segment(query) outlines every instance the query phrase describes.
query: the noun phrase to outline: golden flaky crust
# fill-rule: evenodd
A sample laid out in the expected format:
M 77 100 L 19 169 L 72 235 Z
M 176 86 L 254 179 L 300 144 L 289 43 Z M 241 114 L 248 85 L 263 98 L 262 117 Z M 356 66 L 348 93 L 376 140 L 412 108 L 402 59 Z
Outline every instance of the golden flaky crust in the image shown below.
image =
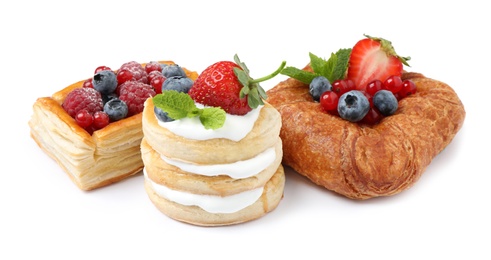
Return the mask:
M 242 223 L 259 218 L 270 212 L 276 208 L 283 197 L 285 182 L 284 168 L 280 165 L 274 174 L 264 187 L 261 197 L 253 204 L 239 211 L 231 213 L 210 213 L 197 206 L 185 206 L 166 199 L 158 195 L 152 186 L 152 183 L 145 179 L 145 189 L 150 199 L 157 209 L 166 215 L 176 220 L 194 225 L 205 226 L 222 226 Z
M 140 145 L 143 134 L 141 127 L 142 117 L 141 113 L 112 123 L 100 130 L 96 131 L 91 135 L 77 124 L 73 118 L 68 115 L 62 107 L 62 103 L 66 97 L 73 89 L 81 87 L 84 79 L 71 85 L 55 93 L 51 96 L 38 98 L 33 105 L 33 113 L 28 123 L 31 136 L 41 149 L 58 163 L 76 185 L 82 190 L 91 190 L 108 185 L 140 172 L 143 167 L 140 150 Z M 190 78 L 197 79 L 197 73 L 184 69 Z M 174 63 L 171 61 L 161 61 L 161 63 Z
M 282 128 L 280 134 L 284 150 L 283 164 L 290 167 L 316 184 L 352 199 L 366 199 L 374 197 L 394 195 L 410 187 L 416 182 L 435 156 L 439 154 L 452 140 L 462 126 L 466 114 L 462 102 L 452 88 L 443 82 L 428 78 L 418 73 L 403 73 L 403 79 L 411 79 L 417 86 L 417 93 L 400 101 L 398 110 L 394 115 L 387 117 L 374 126 L 352 123 L 335 116 L 323 112 L 319 104 L 314 102 L 308 93 L 308 86 L 292 78 L 287 79 L 268 91 L 268 102 L 278 109 L 282 117 Z

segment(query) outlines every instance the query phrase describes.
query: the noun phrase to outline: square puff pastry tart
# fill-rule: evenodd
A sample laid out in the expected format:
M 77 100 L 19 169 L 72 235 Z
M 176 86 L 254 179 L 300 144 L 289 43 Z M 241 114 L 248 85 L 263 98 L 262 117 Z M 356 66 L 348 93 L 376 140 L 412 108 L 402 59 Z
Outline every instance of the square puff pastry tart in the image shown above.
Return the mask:
M 141 113 L 111 123 L 107 126 L 90 134 L 77 124 L 75 120 L 63 109 L 62 104 L 67 95 L 75 88 L 80 88 L 85 80 L 81 80 L 55 93 L 51 97 L 39 97 L 33 105 L 33 113 L 28 123 L 30 130 L 30 135 L 42 150 L 57 162 L 74 183 L 82 190 L 88 191 L 114 183 L 140 172 L 143 167 L 143 162 L 141 157 L 140 146 L 143 135 L 141 127 L 142 119 Z M 188 77 L 195 80 L 199 74 L 183 68 Z M 159 63 L 173 64 L 173 61 L 159 61 Z

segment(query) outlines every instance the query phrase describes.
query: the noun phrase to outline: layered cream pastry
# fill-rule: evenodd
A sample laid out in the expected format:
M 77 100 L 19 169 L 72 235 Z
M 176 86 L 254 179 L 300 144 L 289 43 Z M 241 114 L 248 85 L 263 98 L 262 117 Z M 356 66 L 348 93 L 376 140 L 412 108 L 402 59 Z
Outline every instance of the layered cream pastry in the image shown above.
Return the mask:
M 215 130 L 205 128 L 197 117 L 181 119 L 163 123 L 155 114 L 153 101 L 151 98 L 146 101 L 142 117 L 142 127 L 144 135 L 141 145 L 142 158 L 144 163 L 145 189 L 150 199 L 159 210 L 173 219 L 200 226 L 215 226 L 235 224 L 257 219 L 276 208 L 283 196 L 285 178 L 282 164 L 282 142 L 279 136 L 281 125 L 281 118 L 277 110 L 267 103 L 241 116 L 227 114 L 223 126 Z

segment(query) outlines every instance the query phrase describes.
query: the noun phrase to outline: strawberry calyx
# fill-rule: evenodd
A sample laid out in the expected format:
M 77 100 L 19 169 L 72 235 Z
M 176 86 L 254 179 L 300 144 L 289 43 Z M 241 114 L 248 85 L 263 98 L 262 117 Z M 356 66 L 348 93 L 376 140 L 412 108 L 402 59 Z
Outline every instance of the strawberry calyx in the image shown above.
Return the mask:
M 245 64 L 246 63 L 241 62 L 237 54 L 233 56 L 235 63 L 241 68 L 234 68 L 234 73 L 243 87 L 241 89 L 239 95 L 241 99 L 247 96 L 247 101 L 250 108 L 254 109 L 261 105 L 264 105 L 264 101 L 267 97 L 266 91 L 261 87 L 259 83 L 271 79 L 280 73 L 286 65 L 286 61 L 283 61 L 278 69 L 272 73 L 266 76 L 257 79 L 253 79 L 249 74 L 249 70 Z
M 408 57 L 403 57 L 398 55 L 395 50 L 393 46 L 391 41 L 385 39 L 380 37 L 373 37 L 366 34 L 364 34 L 364 36 L 372 40 L 380 42 L 380 47 L 387 55 L 396 57 L 401 63 L 409 67 L 408 61 L 411 59 L 408 55 Z

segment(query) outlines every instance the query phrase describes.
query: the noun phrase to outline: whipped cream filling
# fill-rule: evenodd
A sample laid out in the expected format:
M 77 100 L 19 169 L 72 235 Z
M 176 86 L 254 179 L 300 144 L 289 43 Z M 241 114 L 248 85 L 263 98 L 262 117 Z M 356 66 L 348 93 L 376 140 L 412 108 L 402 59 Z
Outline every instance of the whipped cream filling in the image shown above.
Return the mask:
M 227 164 L 199 165 L 187 162 L 171 159 L 163 155 L 160 157 L 168 164 L 175 166 L 184 171 L 205 176 L 211 176 L 226 175 L 234 179 L 238 179 L 247 178 L 256 175 L 265 169 L 276 160 L 276 154 L 275 147 L 271 147 L 254 157 L 250 159 Z
M 247 135 L 252 129 L 259 116 L 261 109 L 265 106 L 259 106 L 259 107 L 242 116 L 236 115 L 226 114 L 226 118 L 223 127 L 216 129 L 205 129 L 198 117 L 180 119 L 169 122 L 163 122 L 157 119 L 160 126 L 165 128 L 175 134 L 189 139 L 198 140 L 206 140 L 218 138 L 226 138 L 235 141 L 239 141 Z M 203 108 L 203 104 L 195 103 L 198 108 Z
M 212 195 L 202 195 L 173 190 L 163 185 L 155 183 L 149 178 L 145 169 L 143 169 L 144 176 L 151 184 L 154 190 L 159 196 L 182 205 L 191 206 L 197 206 L 210 213 L 233 213 L 241 210 L 255 203 L 262 195 L 264 187 L 257 188 L 255 189 L 224 197 Z

